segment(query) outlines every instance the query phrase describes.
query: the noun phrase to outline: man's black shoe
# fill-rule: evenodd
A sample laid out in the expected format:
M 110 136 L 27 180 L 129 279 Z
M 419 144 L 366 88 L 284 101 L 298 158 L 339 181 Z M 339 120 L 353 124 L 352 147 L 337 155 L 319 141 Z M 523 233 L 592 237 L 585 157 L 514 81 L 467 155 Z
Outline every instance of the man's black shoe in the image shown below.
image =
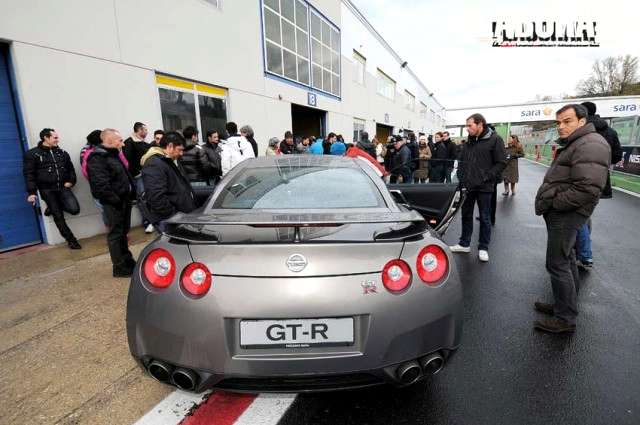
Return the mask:
M 50 210 L 47 206 L 44 211 L 44 216 L 50 216 L 51 214 Z
M 534 304 L 534 308 L 538 311 L 545 314 L 553 316 L 554 315 L 553 304 L 552 304 L 541 302 L 536 301 Z
M 541 331 L 557 334 L 564 333 L 570 333 L 575 332 L 576 326 L 570 324 L 563 320 L 557 319 L 548 319 L 534 322 L 534 328 Z
M 68 241 L 68 247 L 73 250 L 78 250 L 82 248 L 78 241 L 76 240 L 70 240 L 72 241 Z

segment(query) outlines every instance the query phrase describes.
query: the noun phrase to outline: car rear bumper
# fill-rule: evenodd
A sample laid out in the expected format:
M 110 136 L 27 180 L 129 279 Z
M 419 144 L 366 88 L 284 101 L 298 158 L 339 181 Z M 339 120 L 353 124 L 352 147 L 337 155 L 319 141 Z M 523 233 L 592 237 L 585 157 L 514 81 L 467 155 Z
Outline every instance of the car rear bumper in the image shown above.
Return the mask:
M 436 352 L 446 354 L 459 346 L 462 326 L 462 296 L 461 285 L 455 270 L 450 270 L 445 284 L 439 287 L 427 287 L 415 275 L 410 289 L 401 295 L 390 294 L 382 285 L 379 273 L 338 277 L 288 278 L 249 278 L 215 276 L 211 291 L 201 299 L 194 299 L 186 295 L 177 282 L 162 291 L 150 289 L 136 269 L 130 290 L 127 311 L 127 331 L 131 354 L 146 368 L 152 360 L 159 360 L 174 368 L 186 368 L 197 373 L 196 392 L 215 387 L 239 391 L 316 391 L 362 387 L 384 383 L 399 384 L 396 374 L 398 366 Z M 328 347 L 245 349 L 239 344 L 240 320 L 245 319 L 292 319 L 354 317 L 355 339 L 353 345 Z M 376 293 L 364 293 L 362 282 L 378 283 Z

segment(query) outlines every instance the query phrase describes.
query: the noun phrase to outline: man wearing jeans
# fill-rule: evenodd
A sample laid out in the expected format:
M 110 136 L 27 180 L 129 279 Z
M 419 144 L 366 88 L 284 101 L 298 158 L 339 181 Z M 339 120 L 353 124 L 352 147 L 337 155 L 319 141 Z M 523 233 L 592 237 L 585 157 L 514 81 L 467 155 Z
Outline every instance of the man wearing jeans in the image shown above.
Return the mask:
M 574 248 L 578 231 L 587 221 L 595 209 L 607 180 L 608 168 L 610 164 L 610 147 L 602 136 L 597 133 L 594 125 L 587 122 L 587 109 L 582 105 L 568 104 L 556 112 L 556 123 L 560 138 L 558 142 L 560 147 L 536 195 L 535 204 L 536 215 L 542 215 L 546 223 L 548 237 L 546 255 L 546 268 L 550 276 L 554 299 L 554 303 L 534 302 L 534 308 L 538 311 L 554 318 L 535 322 L 533 328 L 552 333 L 575 332 L 577 313 L 577 294 L 579 286 L 579 279 Z
M 36 194 L 39 190 L 42 199 L 47 205 L 48 212 L 53 216 L 53 220 L 61 235 L 67 242 L 70 249 L 81 249 L 81 246 L 65 221 L 64 211 L 76 216 L 81 210 L 76 199 L 70 189 L 76 184 L 76 174 L 68 153 L 59 147 L 59 137 L 57 132 L 50 128 L 45 128 L 40 133 L 40 141 L 37 146 L 24 154 L 23 169 L 28 194 L 27 201 L 35 206 L 36 200 Z
M 462 224 L 462 234 L 458 245 L 450 247 L 452 252 L 461 253 L 469 253 L 471 238 L 473 231 L 473 214 L 475 205 L 477 202 L 480 215 L 480 229 L 478 249 L 478 254 L 480 261 L 487 262 L 489 258 L 488 250 L 491 236 L 491 199 L 496 181 L 506 166 L 506 154 L 504 144 L 499 136 L 489 127 L 483 115 L 475 113 L 466 120 L 466 127 L 469 134 L 467 142 L 463 144 L 458 169 L 458 177 L 461 185 L 467 189 L 466 198 L 461 208 Z

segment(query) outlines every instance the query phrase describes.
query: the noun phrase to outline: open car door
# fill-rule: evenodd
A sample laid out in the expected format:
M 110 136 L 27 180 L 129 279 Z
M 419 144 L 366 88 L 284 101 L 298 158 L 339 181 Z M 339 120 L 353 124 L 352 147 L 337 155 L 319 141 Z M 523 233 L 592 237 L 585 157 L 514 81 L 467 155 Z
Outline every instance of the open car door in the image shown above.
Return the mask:
M 425 184 L 388 184 L 387 187 L 398 204 L 403 205 L 420 213 L 434 230 L 441 236 L 443 236 L 464 200 L 465 194 L 460 188 L 458 184 L 436 183 L 429 183 Z

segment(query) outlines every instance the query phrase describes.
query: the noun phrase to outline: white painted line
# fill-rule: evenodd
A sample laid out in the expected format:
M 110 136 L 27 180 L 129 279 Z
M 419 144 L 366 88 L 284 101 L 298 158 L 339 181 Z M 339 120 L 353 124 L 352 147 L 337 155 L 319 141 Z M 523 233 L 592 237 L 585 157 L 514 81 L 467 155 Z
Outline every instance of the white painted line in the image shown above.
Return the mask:
M 276 425 L 284 415 L 296 398 L 296 394 L 260 394 L 235 422 L 234 425 Z
M 198 394 L 191 393 L 179 390 L 177 390 L 169 395 L 135 423 L 134 425 L 177 425 L 195 405 L 199 405 L 208 394 L 209 392 Z

